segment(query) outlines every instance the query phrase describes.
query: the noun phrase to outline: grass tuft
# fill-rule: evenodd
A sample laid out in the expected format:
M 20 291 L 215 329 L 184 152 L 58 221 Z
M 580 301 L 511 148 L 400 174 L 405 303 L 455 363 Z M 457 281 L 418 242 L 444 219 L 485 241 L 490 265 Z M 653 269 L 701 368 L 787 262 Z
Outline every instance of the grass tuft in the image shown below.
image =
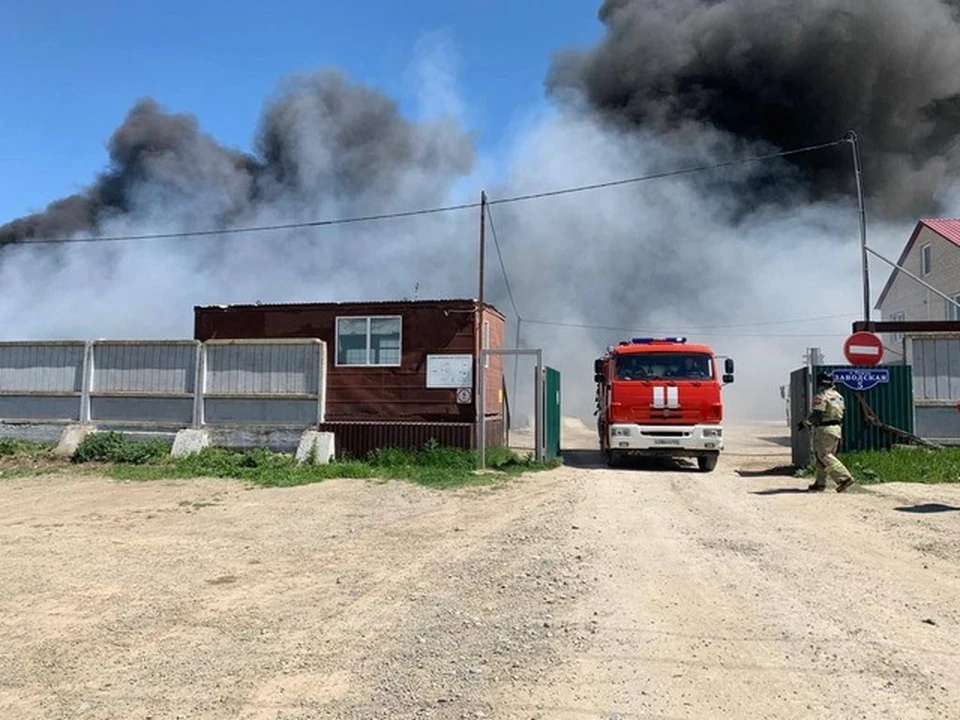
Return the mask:
M 75 463 L 98 462 L 119 463 L 140 465 L 155 461 L 170 454 L 170 444 L 162 440 L 132 441 L 120 432 L 96 432 L 88 435 L 82 440 L 70 459 Z
M 54 444 L 33 442 L 8 437 L 0 438 L 0 458 L 26 457 L 33 458 L 41 458 L 49 456 L 54 448 Z

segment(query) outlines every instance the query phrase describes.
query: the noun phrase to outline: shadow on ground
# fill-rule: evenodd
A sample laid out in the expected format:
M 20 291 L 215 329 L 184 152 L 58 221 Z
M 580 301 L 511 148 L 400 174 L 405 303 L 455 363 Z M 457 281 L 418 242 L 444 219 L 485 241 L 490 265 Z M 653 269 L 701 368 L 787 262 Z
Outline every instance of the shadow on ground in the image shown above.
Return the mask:
M 762 496 L 772 496 L 794 494 L 808 494 L 809 491 L 804 487 L 792 487 L 790 488 L 774 488 L 757 491 L 752 491 L 751 494 Z
M 927 514 L 947 512 L 960 512 L 960 507 L 956 507 L 938 503 L 928 503 L 909 506 L 904 506 L 896 507 L 895 510 L 900 512 L 920 514 Z
M 783 447 L 790 448 L 792 445 L 790 436 L 765 436 L 757 438 L 759 440 Z
M 669 472 L 698 471 L 696 463 L 686 461 L 682 459 L 660 458 L 625 458 L 615 467 L 609 468 L 600 450 L 589 450 L 577 449 L 575 450 L 562 450 L 563 465 L 570 467 L 584 469 L 601 469 L 630 470 L 648 472 Z
M 791 477 L 795 476 L 796 470 L 795 466 L 786 465 L 784 466 L 778 466 L 766 469 L 756 470 L 735 470 L 740 477 L 748 478 L 765 477 Z

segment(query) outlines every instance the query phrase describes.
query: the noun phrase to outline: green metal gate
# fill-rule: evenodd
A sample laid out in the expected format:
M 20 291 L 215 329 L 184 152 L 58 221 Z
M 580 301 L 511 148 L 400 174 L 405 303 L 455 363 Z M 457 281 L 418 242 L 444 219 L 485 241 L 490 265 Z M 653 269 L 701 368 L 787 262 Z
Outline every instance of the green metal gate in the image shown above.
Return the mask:
M 842 439 L 839 452 L 886 450 L 902 440 L 894 435 L 868 423 L 858 398 L 865 400 L 867 409 L 876 415 L 883 423 L 908 433 L 914 433 L 913 390 L 912 367 L 908 365 L 882 365 L 868 368 L 843 365 L 819 365 L 812 368 L 801 368 L 791 373 L 791 435 L 793 464 L 802 467 L 813 461 L 810 431 L 797 429 L 798 422 L 807 416 L 815 389 L 815 377 L 821 372 L 835 373 L 837 389 L 844 398 L 846 409 L 842 427 Z
M 544 393 L 543 397 L 544 409 L 544 449 L 545 459 L 550 460 L 557 458 L 560 454 L 561 416 L 561 391 L 560 372 L 550 367 L 544 367 Z

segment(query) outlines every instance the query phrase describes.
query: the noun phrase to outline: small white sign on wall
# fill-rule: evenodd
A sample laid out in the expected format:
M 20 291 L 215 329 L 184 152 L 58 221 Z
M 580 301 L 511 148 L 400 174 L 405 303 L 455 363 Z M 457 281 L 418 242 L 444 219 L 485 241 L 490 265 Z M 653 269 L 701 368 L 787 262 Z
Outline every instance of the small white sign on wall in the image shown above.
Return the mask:
M 472 387 L 474 358 L 469 354 L 452 354 L 448 355 L 427 355 L 426 388 L 446 388 L 453 389 L 467 387 Z

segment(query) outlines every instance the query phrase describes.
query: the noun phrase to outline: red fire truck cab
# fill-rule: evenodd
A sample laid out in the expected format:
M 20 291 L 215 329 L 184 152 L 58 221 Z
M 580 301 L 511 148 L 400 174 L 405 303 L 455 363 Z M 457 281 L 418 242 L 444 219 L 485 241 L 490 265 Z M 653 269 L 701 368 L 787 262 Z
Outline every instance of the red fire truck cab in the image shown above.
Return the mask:
M 722 386 L 734 382 L 734 364 L 732 358 L 725 359 L 723 376 L 719 375 L 717 357 L 708 345 L 687 344 L 686 338 L 637 338 L 621 342 L 595 361 L 595 374 L 599 443 L 608 465 L 615 467 L 624 456 L 664 456 L 696 458 L 700 471 L 709 472 L 715 468 L 723 447 L 722 423 L 723 419 Z

